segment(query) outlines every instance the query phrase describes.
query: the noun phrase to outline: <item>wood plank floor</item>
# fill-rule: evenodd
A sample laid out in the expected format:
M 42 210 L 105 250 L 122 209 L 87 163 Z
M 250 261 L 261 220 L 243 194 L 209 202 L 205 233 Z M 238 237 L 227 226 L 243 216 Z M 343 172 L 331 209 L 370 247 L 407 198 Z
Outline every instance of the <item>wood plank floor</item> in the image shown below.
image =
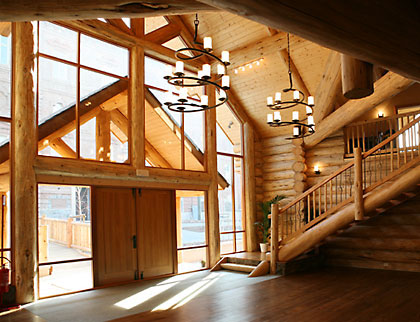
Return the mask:
M 416 273 L 355 269 L 335 268 L 274 279 L 251 285 L 226 291 L 216 295 L 198 297 L 181 307 L 171 310 L 159 312 L 148 312 L 130 316 L 116 320 L 120 322 L 127 321 L 284 321 L 288 322 L 321 321 L 358 321 L 395 321 L 399 322 L 420 321 L 420 274 Z
M 329 268 L 320 271 L 270 279 L 250 284 L 242 283 L 230 288 L 220 288 L 218 292 L 203 292 L 179 308 L 163 311 L 139 313 L 130 315 L 130 311 L 126 311 L 127 316 L 113 321 L 219 321 L 242 321 L 327 322 L 331 321 L 338 322 L 354 321 L 361 322 L 400 322 L 420 321 L 420 273 L 344 268 Z M 25 309 L 5 316 L 0 316 L 0 321 L 60 321 L 60 314 L 56 314 L 56 318 L 43 319 L 44 314 L 35 315 Z M 61 305 L 61 309 L 65 309 L 63 305 L 69 305 L 74 313 L 72 321 L 93 321 L 95 313 L 76 309 L 82 304 L 76 304 L 80 295 L 74 295 L 71 303 Z M 109 306 L 101 292 L 93 291 L 92 300 Z M 106 321 L 113 317 L 99 319 Z M 179 305 L 177 301 L 172 307 Z

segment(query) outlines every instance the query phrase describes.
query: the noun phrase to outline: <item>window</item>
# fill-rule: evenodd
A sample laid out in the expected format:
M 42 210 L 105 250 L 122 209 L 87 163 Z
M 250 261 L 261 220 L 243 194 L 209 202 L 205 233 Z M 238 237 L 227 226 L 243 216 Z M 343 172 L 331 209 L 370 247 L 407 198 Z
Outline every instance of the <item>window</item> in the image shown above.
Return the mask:
M 221 254 L 226 254 L 245 251 L 245 212 L 243 208 L 243 161 L 242 146 L 243 128 L 240 122 L 227 104 L 225 104 L 217 108 L 216 112 L 217 118 L 216 130 L 217 140 L 217 161 L 219 173 L 227 183 L 228 186 L 218 192 L 219 202 L 219 207 L 221 242 Z
M 93 284 L 92 255 L 90 187 L 82 186 L 44 185 L 39 184 L 38 189 L 38 243 L 39 265 L 39 296 L 43 297 L 61 294 L 92 288 Z
M 164 26 L 168 24 L 167 20 L 162 16 L 157 16 L 159 17 L 146 17 L 145 20 L 145 34 L 147 34 Z
M 11 35 L 7 36 L 9 37 L 0 36 L 0 116 L 10 118 L 11 114 Z
M 168 83 L 163 78 L 167 64 L 146 56 L 145 63 L 146 118 L 145 122 L 146 132 L 146 160 L 148 164 L 157 167 L 199 171 L 204 171 L 204 134 L 205 130 L 204 119 L 204 113 L 181 113 L 172 111 L 164 104 L 165 94 L 169 89 Z M 199 100 L 199 93 L 196 89 L 192 89 L 189 93 L 189 100 Z
M 37 32 L 35 36 L 37 64 L 37 89 L 36 102 L 38 114 L 39 138 L 39 154 L 47 156 L 88 159 L 100 161 L 124 163 L 129 163 L 129 138 L 128 83 L 129 53 L 127 49 L 96 39 L 49 22 L 39 22 L 34 26 Z
M 204 192 L 200 191 L 190 191 L 178 190 L 176 193 L 176 206 L 177 228 L 177 242 L 178 264 L 178 273 L 198 270 L 208 267 L 207 260 L 207 253 L 208 249 L 207 238 L 207 226 L 206 213 L 204 203 Z

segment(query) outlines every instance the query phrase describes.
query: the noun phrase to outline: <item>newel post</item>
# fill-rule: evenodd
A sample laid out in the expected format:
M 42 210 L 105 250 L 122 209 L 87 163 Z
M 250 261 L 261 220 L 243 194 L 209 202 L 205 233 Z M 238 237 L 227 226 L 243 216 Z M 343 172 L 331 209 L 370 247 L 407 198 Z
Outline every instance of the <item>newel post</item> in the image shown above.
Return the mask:
M 354 194 L 355 214 L 355 221 L 363 220 L 364 214 L 363 188 L 363 180 L 362 157 L 362 151 L 360 147 L 356 147 L 354 150 L 354 160 L 355 164 L 354 169 L 355 173 L 354 174 L 355 179 L 354 182 Z
M 279 244 L 278 233 L 278 225 L 279 227 L 278 218 L 279 212 L 278 205 L 276 204 L 272 204 L 271 207 L 271 243 L 270 254 L 271 252 L 270 268 L 271 274 L 276 274 L 277 267 L 276 269 L 276 267 L 278 255 L 278 248 Z

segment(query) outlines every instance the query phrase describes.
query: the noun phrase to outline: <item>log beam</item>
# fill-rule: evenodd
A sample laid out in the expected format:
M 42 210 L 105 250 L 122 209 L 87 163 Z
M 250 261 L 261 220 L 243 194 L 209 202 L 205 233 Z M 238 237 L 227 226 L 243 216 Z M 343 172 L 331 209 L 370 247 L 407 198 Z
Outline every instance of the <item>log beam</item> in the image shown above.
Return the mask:
M 169 23 L 169 24 L 159 28 L 145 35 L 145 40 L 160 44 L 164 43 L 180 35 L 181 31 L 181 29 L 178 25 L 173 23 Z
M 293 1 L 289 0 L 272 1 L 244 0 L 199 0 L 200 2 L 208 4 L 277 29 L 292 33 L 308 40 L 329 48 L 386 68 L 405 77 L 420 81 L 420 33 L 420 19 L 418 19 L 418 3 L 414 1 L 397 2 L 392 0 L 383 0 L 379 6 L 376 2 L 367 2 L 363 0 L 343 1 L 331 1 L 313 2 L 302 0 Z
M 316 132 L 305 140 L 305 148 L 310 148 L 314 146 L 330 135 L 352 122 L 374 107 L 393 96 L 404 90 L 414 83 L 412 80 L 407 79 L 392 72 L 389 72 L 376 82 L 375 83 L 375 90 L 373 94 L 368 97 L 358 100 L 350 100 L 337 110 L 324 119 L 322 122 L 316 125 Z
M 53 149 L 59 154 L 63 157 L 68 158 L 77 158 L 76 152 L 69 146 L 60 138 L 57 138 L 49 143 L 49 144 L 51 147 Z
M 36 132 L 36 112 L 34 104 L 33 81 L 32 74 L 34 70 L 33 37 L 33 28 L 30 22 L 14 23 L 12 27 L 13 37 L 12 45 L 13 55 L 12 69 L 13 77 L 12 91 L 13 95 L 12 103 L 12 143 L 11 154 L 13 162 L 11 162 L 12 186 L 11 198 L 12 202 L 12 212 L 14 220 L 13 227 L 14 232 L 13 251 L 16 292 L 16 303 L 26 303 L 35 301 L 37 262 L 37 190 L 35 172 L 33 168 L 37 151 Z
M 340 54 L 336 52 L 331 52 L 326 63 L 322 77 L 316 90 L 315 96 L 314 119 L 316 124 L 317 124 L 334 111 L 338 101 L 347 101 L 342 94 L 341 71 L 341 65 Z
M 342 84 L 343 94 L 346 98 L 351 99 L 358 99 L 369 96 L 373 93 L 373 65 L 369 63 L 362 61 L 348 55 L 341 54 L 341 66 Z
M 96 159 L 100 161 L 109 161 L 111 160 L 110 156 L 111 152 L 111 132 L 110 125 L 111 121 L 110 116 L 110 112 L 101 111 L 96 117 Z
M 164 0 L 140 1 L 102 0 L 64 0 L 60 1 L 42 0 L 31 2 L 20 0 L 15 1 L 8 0 L 0 2 L 0 21 L 23 21 L 46 20 L 65 20 L 103 18 L 143 17 L 178 14 L 191 14 L 204 11 L 215 11 L 215 8 L 193 0 Z

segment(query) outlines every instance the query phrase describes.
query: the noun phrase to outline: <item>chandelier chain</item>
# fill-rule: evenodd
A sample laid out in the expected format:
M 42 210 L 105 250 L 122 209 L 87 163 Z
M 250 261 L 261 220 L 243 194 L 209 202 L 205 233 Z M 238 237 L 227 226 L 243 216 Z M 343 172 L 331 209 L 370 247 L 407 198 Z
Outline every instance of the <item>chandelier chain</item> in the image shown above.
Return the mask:
M 289 78 L 290 88 L 293 88 L 293 84 L 292 75 L 291 66 L 290 49 L 290 44 L 289 33 L 287 33 L 287 37 L 288 51 L 287 49 L 288 57 L 288 72 Z

